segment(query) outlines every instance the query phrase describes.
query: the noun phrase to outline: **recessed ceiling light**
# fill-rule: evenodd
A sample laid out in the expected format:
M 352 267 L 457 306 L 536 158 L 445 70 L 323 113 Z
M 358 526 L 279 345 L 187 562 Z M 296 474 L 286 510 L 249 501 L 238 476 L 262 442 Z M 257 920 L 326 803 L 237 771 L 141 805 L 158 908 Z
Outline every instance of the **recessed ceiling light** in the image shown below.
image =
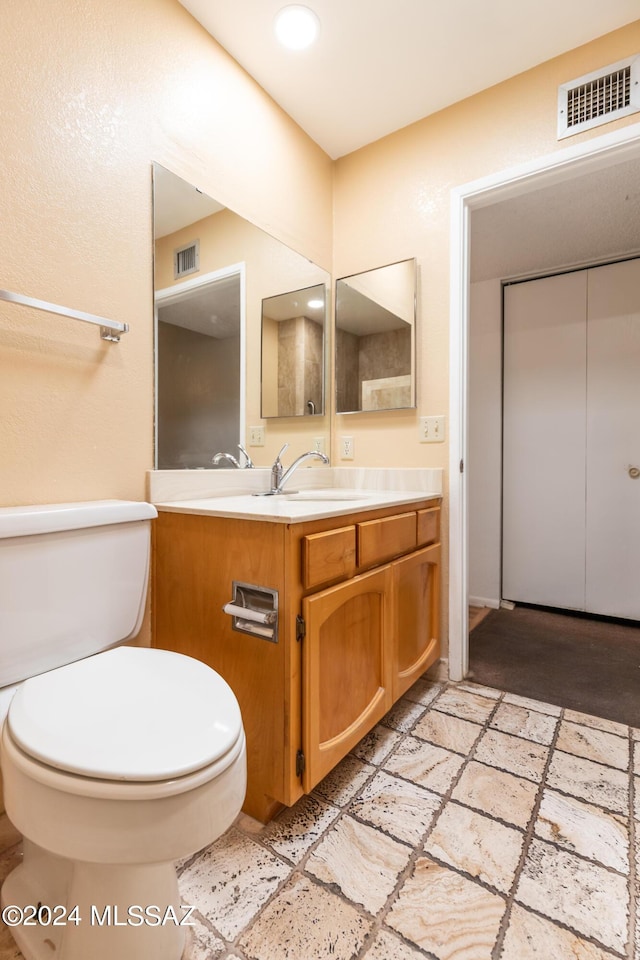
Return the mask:
M 283 7 L 275 17 L 274 26 L 277 38 L 287 49 L 301 50 L 310 46 L 315 40 L 319 32 L 320 24 L 318 17 L 311 9 L 303 5 L 293 4 Z
M 308 307 L 313 309 L 317 309 L 324 306 L 324 301 L 320 299 L 313 299 L 308 301 Z

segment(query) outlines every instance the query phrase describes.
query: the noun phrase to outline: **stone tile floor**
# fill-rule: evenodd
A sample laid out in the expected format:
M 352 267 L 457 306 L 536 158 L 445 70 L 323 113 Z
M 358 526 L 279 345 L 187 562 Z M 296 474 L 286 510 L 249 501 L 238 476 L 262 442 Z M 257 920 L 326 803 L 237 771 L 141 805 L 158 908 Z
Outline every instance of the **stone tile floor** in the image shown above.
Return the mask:
M 375 728 L 312 793 L 265 827 L 242 815 L 219 841 L 179 865 L 183 901 L 197 908 L 185 960 L 484 960 L 640 960 L 640 937 L 636 912 L 638 862 L 636 832 L 640 813 L 640 730 L 472 684 L 447 684 L 420 680 Z M 6 929 L 0 935 L 0 960 L 20 958 Z M 15 847 L 0 855 L 0 870 L 5 874 L 20 854 Z

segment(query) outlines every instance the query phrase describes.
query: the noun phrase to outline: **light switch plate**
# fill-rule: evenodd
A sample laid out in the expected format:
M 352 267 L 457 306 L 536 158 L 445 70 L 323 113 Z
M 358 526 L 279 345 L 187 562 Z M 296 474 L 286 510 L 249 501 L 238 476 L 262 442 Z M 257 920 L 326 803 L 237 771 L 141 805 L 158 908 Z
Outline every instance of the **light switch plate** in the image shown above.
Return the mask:
M 419 417 L 419 441 L 424 443 L 435 442 L 443 442 L 445 439 L 445 415 L 421 417 Z
M 265 442 L 265 435 L 264 426 L 249 426 L 249 446 L 255 447 L 258 446 L 264 446 Z

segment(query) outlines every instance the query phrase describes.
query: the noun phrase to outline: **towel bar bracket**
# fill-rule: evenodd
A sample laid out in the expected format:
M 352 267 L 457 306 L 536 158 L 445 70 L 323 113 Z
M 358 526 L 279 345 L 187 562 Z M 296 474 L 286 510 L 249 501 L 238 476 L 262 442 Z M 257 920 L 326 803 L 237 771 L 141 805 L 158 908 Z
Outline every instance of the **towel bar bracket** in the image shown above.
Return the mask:
M 100 336 L 102 340 L 113 342 L 119 342 L 121 338 L 120 332 L 114 331 L 112 328 L 101 325 L 100 328 Z M 129 325 L 125 323 L 122 332 L 125 333 L 129 331 Z

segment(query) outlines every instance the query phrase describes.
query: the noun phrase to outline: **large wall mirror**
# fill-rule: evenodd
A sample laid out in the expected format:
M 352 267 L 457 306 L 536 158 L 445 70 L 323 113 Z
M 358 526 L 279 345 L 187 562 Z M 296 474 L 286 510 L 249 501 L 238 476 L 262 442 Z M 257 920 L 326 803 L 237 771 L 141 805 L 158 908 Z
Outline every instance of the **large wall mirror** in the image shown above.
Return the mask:
M 309 378 L 302 391 L 318 415 L 324 411 L 326 364 L 326 309 L 329 274 L 310 261 L 161 166 L 153 164 L 154 266 L 156 325 L 156 465 L 157 469 L 213 468 L 212 459 L 217 452 L 228 452 L 244 463 L 237 446 L 245 443 L 248 421 L 259 424 L 263 394 L 260 384 L 288 379 L 283 355 L 282 371 L 273 351 L 262 354 L 263 304 L 274 303 L 273 314 L 280 297 L 315 290 L 313 299 L 323 302 L 311 318 L 307 305 L 301 313 L 321 334 L 321 338 L 309 336 L 308 368 L 315 366 L 319 386 Z M 282 412 L 270 408 L 263 416 L 296 416 L 312 411 L 310 406 L 300 411 L 283 405 Z M 247 365 L 262 357 L 261 377 L 246 376 Z M 217 468 L 232 467 L 231 462 L 223 459 Z M 259 464 L 259 451 L 252 451 L 253 459 Z M 309 437 L 318 430 L 309 424 Z
M 336 406 L 337 414 L 416 407 L 416 260 L 410 259 L 340 279 L 336 282 L 335 343 Z

